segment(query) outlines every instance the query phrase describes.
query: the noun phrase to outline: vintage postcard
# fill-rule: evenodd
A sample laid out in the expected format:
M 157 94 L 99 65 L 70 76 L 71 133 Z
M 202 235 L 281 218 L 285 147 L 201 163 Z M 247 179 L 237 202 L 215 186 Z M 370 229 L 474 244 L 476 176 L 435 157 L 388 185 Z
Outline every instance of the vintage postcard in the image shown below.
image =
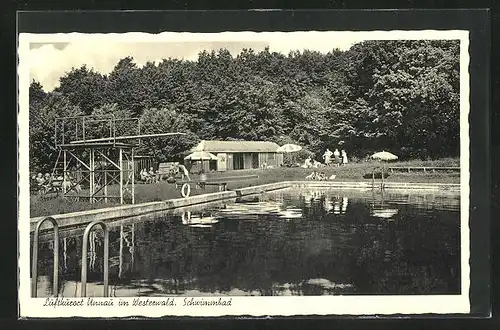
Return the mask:
M 338 31 L 86 34 L 82 33 L 19 34 L 19 127 L 19 300 L 21 317 L 54 318 L 66 317 L 255 316 L 436 314 L 469 314 L 469 39 L 468 31 Z

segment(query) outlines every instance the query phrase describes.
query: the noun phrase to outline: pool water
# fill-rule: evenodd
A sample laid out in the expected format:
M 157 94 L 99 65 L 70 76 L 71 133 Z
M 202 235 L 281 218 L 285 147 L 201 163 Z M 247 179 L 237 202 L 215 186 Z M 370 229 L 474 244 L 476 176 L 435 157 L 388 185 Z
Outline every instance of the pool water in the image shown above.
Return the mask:
M 460 194 L 440 193 L 397 193 L 347 190 L 287 189 L 220 203 L 181 214 L 167 214 L 152 216 L 150 220 L 123 222 L 118 225 L 111 224 L 109 253 L 110 257 L 110 295 L 127 297 L 146 296 L 262 295 L 269 296 L 279 295 L 414 294 L 460 294 Z M 82 239 L 80 235 L 60 237 L 60 296 L 74 297 L 79 295 Z M 87 296 L 102 296 L 102 234 L 98 230 L 90 235 L 88 289 Z M 38 297 L 49 296 L 51 292 L 52 244 L 51 240 L 40 243 L 39 262 Z

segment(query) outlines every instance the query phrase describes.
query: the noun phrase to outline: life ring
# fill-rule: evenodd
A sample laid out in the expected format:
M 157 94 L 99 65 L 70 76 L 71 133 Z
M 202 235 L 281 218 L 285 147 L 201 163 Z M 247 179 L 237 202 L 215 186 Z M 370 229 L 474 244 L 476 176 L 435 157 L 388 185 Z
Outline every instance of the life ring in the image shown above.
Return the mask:
M 186 198 L 189 197 L 191 190 L 191 188 L 189 184 L 188 183 L 184 183 L 181 188 L 181 193 L 182 197 Z

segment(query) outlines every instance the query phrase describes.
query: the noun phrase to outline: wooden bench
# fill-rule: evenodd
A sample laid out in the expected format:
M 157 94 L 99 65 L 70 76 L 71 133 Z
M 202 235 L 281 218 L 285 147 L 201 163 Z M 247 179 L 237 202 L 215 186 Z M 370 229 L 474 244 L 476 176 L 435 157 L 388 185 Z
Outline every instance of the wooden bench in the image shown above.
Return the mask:
M 228 182 L 242 180 L 254 180 L 260 177 L 257 175 L 248 175 L 244 176 L 232 176 L 217 178 L 212 178 L 205 181 L 191 181 L 181 180 L 175 182 L 176 189 L 182 188 L 185 183 L 194 183 L 195 187 L 203 190 L 208 186 L 218 186 L 219 191 L 227 191 L 227 186 Z
M 425 173 L 430 172 L 434 173 L 435 172 L 441 171 L 456 172 L 460 172 L 460 167 L 411 167 L 400 166 L 396 167 L 388 167 L 388 169 L 391 173 L 398 172 L 404 172 L 411 173 L 411 171 L 417 172 L 418 171 L 422 171 Z
M 197 182 L 197 187 L 202 188 L 200 189 L 205 189 L 205 186 L 209 185 L 218 186 L 219 191 L 226 191 L 227 189 L 227 183 L 225 182 Z
M 179 162 L 166 162 L 164 163 L 160 163 L 159 166 L 157 176 L 158 174 L 158 180 L 161 181 L 167 178 L 173 174 L 172 169 L 178 168 L 179 164 Z M 177 177 L 179 173 L 175 173 L 174 177 Z
M 176 181 L 175 185 L 177 189 L 180 188 L 186 183 L 191 184 L 189 183 L 194 183 L 196 188 L 203 189 L 203 190 L 208 186 L 218 186 L 220 192 L 221 191 L 226 191 L 227 189 L 227 182 L 223 182 L 207 181 L 206 182 L 200 181 Z

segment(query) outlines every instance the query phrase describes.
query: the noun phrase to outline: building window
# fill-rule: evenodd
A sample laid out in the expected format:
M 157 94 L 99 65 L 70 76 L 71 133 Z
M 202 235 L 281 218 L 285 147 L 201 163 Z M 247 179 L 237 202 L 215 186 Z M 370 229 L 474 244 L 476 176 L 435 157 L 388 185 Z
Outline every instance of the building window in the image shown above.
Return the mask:
M 268 160 L 275 160 L 275 154 L 273 153 L 269 153 L 268 156 Z

